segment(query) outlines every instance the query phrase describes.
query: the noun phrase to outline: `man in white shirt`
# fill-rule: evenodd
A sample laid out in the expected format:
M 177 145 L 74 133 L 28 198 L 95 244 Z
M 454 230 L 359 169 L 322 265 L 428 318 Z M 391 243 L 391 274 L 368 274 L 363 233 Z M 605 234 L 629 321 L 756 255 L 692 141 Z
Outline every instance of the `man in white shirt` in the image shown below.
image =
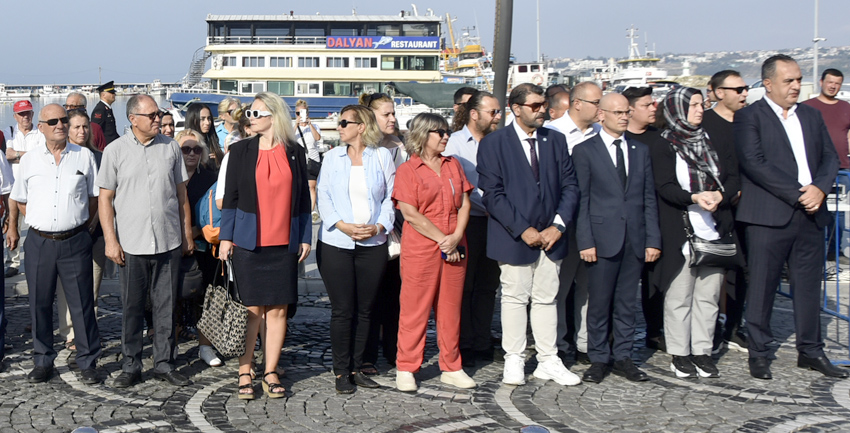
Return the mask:
M 45 136 L 46 142 L 44 148 L 33 148 L 20 160 L 19 175 L 11 194 L 10 207 L 19 208 L 31 230 L 24 246 L 27 257 L 25 265 L 33 327 L 33 351 L 35 368 L 27 375 L 29 383 L 40 383 L 49 380 L 53 371 L 53 362 L 57 354 L 53 347 L 53 304 L 59 276 L 72 317 L 77 349 L 76 362 L 81 371 L 81 382 L 88 384 L 97 384 L 96 362 L 101 353 L 100 338 L 94 311 L 92 252 L 92 239 L 87 229 L 97 208 L 98 189 L 94 186 L 97 170 L 94 156 L 89 150 L 67 142 L 69 120 L 66 111 L 58 104 L 49 104 L 40 111 L 38 128 Z M 10 219 L 6 245 L 13 251 L 18 243 L 17 222 L 14 215 Z
M 12 168 L 14 178 L 18 178 L 18 167 L 21 157 L 30 150 L 44 145 L 45 137 L 39 130 L 33 127 L 33 107 L 30 101 L 26 100 L 16 101 L 13 107 L 14 116 L 17 123 L 7 143 L 6 158 Z M 5 249 L 5 277 L 11 277 L 17 274 L 20 268 L 21 256 L 20 250 L 13 252 Z M 17 220 L 17 209 L 13 206 L 10 210 L 10 218 L 14 215 Z M 18 230 L 24 231 L 27 227 L 20 218 Z

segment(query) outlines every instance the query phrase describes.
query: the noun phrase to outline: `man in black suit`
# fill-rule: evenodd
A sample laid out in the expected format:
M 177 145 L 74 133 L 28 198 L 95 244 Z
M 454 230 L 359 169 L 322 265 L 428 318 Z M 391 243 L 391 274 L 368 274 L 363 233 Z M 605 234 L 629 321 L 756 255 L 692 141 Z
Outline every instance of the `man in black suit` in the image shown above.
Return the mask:
M 766 93 L 764 98 L 737 112 L 734 117 L 735 142 L 742 176 L 742 195 L 736 216 L 739 221 L 747 224 L 748 258 L 750 285 L 748 293 L 746 318 L 749 335 L 749 365 L 751 376 L 762 379 L 772 379 L 769 367 L 767 343 L 771 341 L 770 318 L 783 264 L 788 263 L 790 288 L 794 296 L 794 315 L 799 367 L 815 369 L 828 376 L 846 378 L 847 372 L 832 365 L 824 353 L 819 319 L 821 274 L 824 258 L 823 229 L 832 220 L 824 204 L 825 195 L 833 185 L 839 166 L 838 158 L 821 115 L 816 109 L 797 103 L 801 85 L 802 75 L 796 60 L 786 55 L 774 55 L 762 64 L 762 78 Z
M 110 81 L 100 86 L 95 90 L 99 91 L 100 100 L 92 112 L 91 118 L 91 122 L 100 126 L 103 132 L 107 145 L 121 136 L 117 131 L 116 123 L 113 110 L 111 106 L 114 102 L 116 97 L 116 91 L 114 87 L 114 82 Z
M 624 138 L 631 113 L 627 97 L 613 93 L 601 98 L 599 117 L 602 129 L 599 134 L 576 146 L 572 153 L 580 189 L 580 200 L 576 232 L 579 254 L 588 264 L 589 281 L 587 322 L 588 350 L 591 366 L 583 376 L 583 381 L 598 383 L 603 379 L 608 363 L 614 358 L 613 372 L 632 381 L 646 381 L 649 377 L 632 363 L 631 354 L 634 337 L 639 280 L 644 262 L 653 262 L 660 257 L 661 239 L 654 183 L 648 147 L 642 143 Z M 614 334 L 613 348 L 609 347 L 609 323 L 613 320 L 610 327 Z

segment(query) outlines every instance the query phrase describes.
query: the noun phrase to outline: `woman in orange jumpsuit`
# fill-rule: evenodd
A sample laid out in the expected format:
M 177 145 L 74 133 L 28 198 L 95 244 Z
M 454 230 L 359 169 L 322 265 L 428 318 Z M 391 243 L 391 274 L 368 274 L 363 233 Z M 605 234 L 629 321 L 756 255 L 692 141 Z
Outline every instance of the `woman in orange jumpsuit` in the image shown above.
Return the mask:
M 400 316 L 398 337 L 397 372 L 396 385 L 400 391 L 417 391 L 417 385 L 413 374 L 419 371 L 423 359 L 427 324 L 431 308 L 435 309 L 441 378 L 444 383 L 462 388 L 473 388 L 477 384 L 462 370 L 459 349 L 460 313 L 466 266 L 464 251 L 466 246 L 464 232 L 469 219 L 470 204 L 468 193 L 471 188 L 457 159 L 442 156 L 450 134 L 449 126 L 442 116 L 424 112 L 413 119 L 406 144 L 410 160 L 399 166 L 396 175 L 393 198 L 405 219 L 401 242 L 400 264 L 402 283 L 400 297 Z

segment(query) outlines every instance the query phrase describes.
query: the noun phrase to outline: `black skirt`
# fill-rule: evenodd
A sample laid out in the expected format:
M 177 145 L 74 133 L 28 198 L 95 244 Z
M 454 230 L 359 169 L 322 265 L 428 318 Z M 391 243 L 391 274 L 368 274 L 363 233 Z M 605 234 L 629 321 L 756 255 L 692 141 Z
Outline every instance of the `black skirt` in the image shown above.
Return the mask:
M 232 260 L 237 288 L 243 304 L 247 306 L 265 306 L 293 304 L 297 302 L 298 274 L 297 253 L 288 252 L 288 245 L 280 246 L 258 247 L 252 251 L 233 245 Z

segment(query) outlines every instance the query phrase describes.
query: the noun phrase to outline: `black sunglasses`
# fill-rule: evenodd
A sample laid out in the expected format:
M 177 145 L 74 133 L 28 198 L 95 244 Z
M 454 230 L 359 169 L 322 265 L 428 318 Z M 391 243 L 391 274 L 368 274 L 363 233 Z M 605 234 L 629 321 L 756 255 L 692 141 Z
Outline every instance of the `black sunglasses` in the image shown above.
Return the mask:
M 369 101 L 370 103 L 378 99 L 385 97 L 389 98 L 389 96 L 383 93 L 374 93 L 369 96 Z
M 184 146 L 182 147 L 181 148 L 181 152 L 185 155 L 189 155 L 190 153 L 194 153 L 197 155 L 201 155 L 204 149 L 199 146 Z
M 54 126 L 61 121 L 64 125 L 69 123 L 69 118 L 70 117 L 67 116 L 60 118 L 55 118 L 47 120 L 39 120 L 39 123 L 45 123 L 50 126 Z
M 540 111 L 539 110 L 543 107 L 544 109 L 547 104 L 545 103 L 547 102 L 536 102 L 538 103 L 524 104 L 517 104 L 519 105 L 528 107 L 534 112 Z
M 339 126 L 342 128 L 346 128 L 348 125 L 353 124 L 362 124 L 362 122 L 350 121 L 346 119 L 342 119 L 341 121 L 340 119 Z
M 429 130 L 429 132 L 433 132 L 438 133 L 441 139 L 445 137 L 443 136 L 451 136 L 451 131 L 446 129 L 437 129 L 435 130 Z
M 140 116 L 149 118 L 152 123 L 157 118 L 161 118 L 163 113 L 161 111 L 157 111 L 152 113 L 147 114 L 139 113 L 133 113 L 134 116 Z
M 745 91 L 749 91 L 749 86 L 744 85 L 746 86 L 732 87 L 725 87 L 721 86 L 717 87 L 720 89 L 729 90 L 734 90 L 737 94 L 741 94 Z

